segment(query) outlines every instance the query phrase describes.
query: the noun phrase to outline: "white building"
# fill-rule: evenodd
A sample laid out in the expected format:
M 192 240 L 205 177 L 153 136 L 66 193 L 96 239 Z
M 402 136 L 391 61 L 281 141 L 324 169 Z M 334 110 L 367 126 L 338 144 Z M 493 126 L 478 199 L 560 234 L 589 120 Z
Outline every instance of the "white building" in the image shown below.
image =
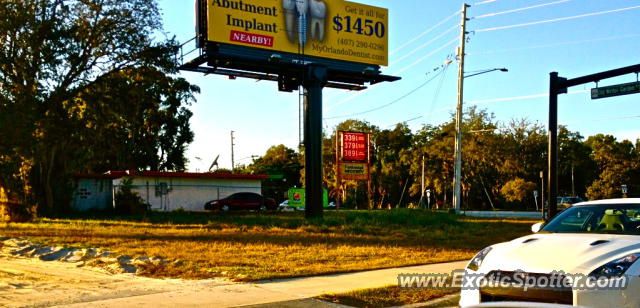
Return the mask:
M 223 198 L 237 192 L 250 192 L 261 193 L 263 179 L 267 179 L 268 175 L 250 175 L 176 172 L 134 171 L 111 171 L 104 174 L 96 175 L 80 175 L 75 177 L 75 190 L 73 204 L 73 208 L 80 211 L 99 210 L 106 210 L 114 207 L 114 196 L 121 187 L 125 179 L 131 179 L 132 191 L 136 192 L 146 203 L 150 204 L 152 210 L 161 211 L 172 211 L 180 208 L 189 211 L 202 211 L 206 202 Z

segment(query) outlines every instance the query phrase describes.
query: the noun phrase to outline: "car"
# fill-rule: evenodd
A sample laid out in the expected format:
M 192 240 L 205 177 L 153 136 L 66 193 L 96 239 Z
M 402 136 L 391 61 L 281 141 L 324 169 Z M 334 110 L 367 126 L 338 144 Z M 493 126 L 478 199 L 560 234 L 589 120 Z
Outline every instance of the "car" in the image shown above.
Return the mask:
M 487 302 L 514 301 L 524 301 L 594 307 L 640 307 L 640 261 L 636 262 L 640 257 L 640 198 L 589 201 L 575 204 L 547 222 L 534 224 L 532 228 L 533 234 L 508 242 L 496 244 L 483 249 L 471 259 L 462 275 L 460 307 L 470 307 Z
M 585 201 L 581 198 L 576 196 L 558 196 L 557 199 L 557 203 L 559 207 L 562 207 L 567 208 L 576 203 L 584 202 Z
M 226 212 L 232 210 L 258 210 L 263 211 L 272 210 L 276 210 L 277 206 L 275 200 L 271 198 L 266 198 L 259 194 L 250 192 L 238 192 L 222 199 L 209 201 L 204 206 L 205 210 L 218 210 Z

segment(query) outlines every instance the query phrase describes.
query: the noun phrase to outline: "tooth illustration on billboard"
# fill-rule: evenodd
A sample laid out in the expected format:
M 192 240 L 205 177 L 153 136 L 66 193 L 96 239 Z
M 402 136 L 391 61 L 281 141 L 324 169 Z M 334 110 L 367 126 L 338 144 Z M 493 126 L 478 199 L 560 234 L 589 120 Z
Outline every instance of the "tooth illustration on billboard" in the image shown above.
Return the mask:
M 310 11 L 311 17 L 310 32 L 311 40 L 314 40 L 322 42 L 324 41 L 325 33 L 325 25 L 326 21 L 327 9 L 326 5 L 323 1 L 319 0 L 310 0 Z
M 290 42 L 295 43 L 296 35 L 296 0 L 283 0 L 283 9 L 285 13 L 285 25 L 287 36 Z
M 309 0 L 296 0 L 296 6 L 299 14 L 298 19 L 298 31 L 299 41 L 300 45 L 304 47 L 307 41 L 307 26 L 308 28 L 307 19 L 307 15 L 309 8 Z

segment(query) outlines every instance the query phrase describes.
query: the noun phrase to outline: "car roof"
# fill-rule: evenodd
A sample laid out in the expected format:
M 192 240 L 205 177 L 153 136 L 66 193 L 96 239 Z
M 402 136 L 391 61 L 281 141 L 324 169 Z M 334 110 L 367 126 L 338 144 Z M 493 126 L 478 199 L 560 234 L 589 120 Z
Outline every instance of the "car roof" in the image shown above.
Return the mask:
M 577 203 L 572 206 L 596 205 L 601 205 L 622 204 L 640 204 L 640 198 L 619 198 L 617 199 L 608 199 L 589 201 Z

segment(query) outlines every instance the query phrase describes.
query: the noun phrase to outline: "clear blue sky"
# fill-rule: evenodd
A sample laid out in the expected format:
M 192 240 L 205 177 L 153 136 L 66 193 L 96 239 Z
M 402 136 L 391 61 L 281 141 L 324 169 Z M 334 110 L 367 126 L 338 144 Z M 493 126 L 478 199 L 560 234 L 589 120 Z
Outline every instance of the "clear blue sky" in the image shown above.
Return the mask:
M 506 66 L 510 72 L 493 72 L 465 80 L 465 106 L 476 105 L 494 114 L 500 123 L 523 118 L 546 125 L 548 116 L 548 97 L 541 96 L 548 92 L 549 72 L 556 71 L 563 77 L 571 78 L 640 63 L 640 2 L 636 0 L 470 0 L 468 31 L 472 31 L 467 46 L 466 72 Z M 229 80 L 225 77 L 184 72 L 180 75 L 203 89 L 191 109 L 194 113 L 191 123 L 196 136 L 188 151 L 190 171 L 206 170 L 215 156 L 220 155 L 220 167 L 229 168 L 231 164 L 230 145 L 230 130 L 236 131 L 235 163 L 249 164 L 251 155 L 263 155 L 269 146 L 282 144 L 295 149 L 298 144 L 298 94 L 278 92 L 276 83 L 246 79 Z M 348 118 L 331 118 L 361 112 L 393 102 L 435 76 L 438 72 L 427 73 L 440 66 L 449 58 L 453 59 L 460 31 L 452 28 L 460 23 L 460 16 L 455 16 L 425 35 L 419 36 L 460 10 L 463 2 L 447 0 L 361 0 L 356 2 L 388 8 L 390 15 L 389 24 L 390 66 L 383 68 L 383 73 L 401 76 L 402 81 L 376 85 L 361 93 L 329 89 L 324 91 L 324 118 L 324 128 L 330 132 L 340 122 Z M 640 135 L 640 94 L 592 101 L 588 92 L 595 84 L 570 88 L 570 95 L 561 95 L 559 102 L 559 123 L 586 136 L 603 133 L 635 141 Z M 445 72 L 409 96 L 383 109 L 353 117 L 367 121 L 384 129 L 405 121 L 415 130 L 426 124 L 438 125 L 448 120 L 455 107 L 457 65 L 454 61 Z M 166 33 L 184 42 L 195 35 L 193 0 L 159 0 Z M 635 74 L 601 82 L 600 86 L 636 81 Z M 503 29 L 491 28 L 531 23 L 550 20 L 556 21 Z M 581 18 L 567 18 L 580 15 L 591 15 Z M 629 9 L 603 14 L 599 12 Z M 522 98 L 506 100 L 501 98 Z

